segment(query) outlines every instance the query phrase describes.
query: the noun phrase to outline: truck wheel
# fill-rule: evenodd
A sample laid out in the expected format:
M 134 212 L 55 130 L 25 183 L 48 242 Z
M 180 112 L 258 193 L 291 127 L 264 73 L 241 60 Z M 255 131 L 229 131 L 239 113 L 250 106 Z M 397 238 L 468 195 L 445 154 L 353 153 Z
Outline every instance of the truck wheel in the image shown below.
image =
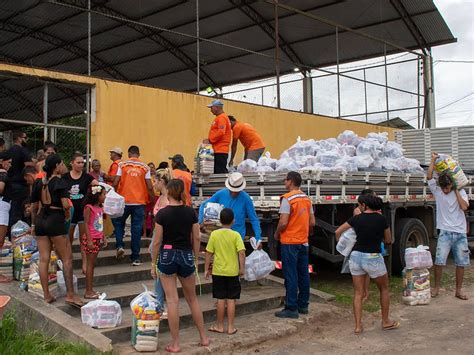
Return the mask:
M 396 221 L 395 230 L 395 239 L 393 247 L 392 264 L 393 272 L 399 274 L 405 266 L 405 262 L 404 257 L 406 248 L 412 247 L 416 247 L 420 245 L 424 245 L 429 246 L 429 240 L 427 231 L 423 223 L 419 219 L 413 218 L 402 218 Z

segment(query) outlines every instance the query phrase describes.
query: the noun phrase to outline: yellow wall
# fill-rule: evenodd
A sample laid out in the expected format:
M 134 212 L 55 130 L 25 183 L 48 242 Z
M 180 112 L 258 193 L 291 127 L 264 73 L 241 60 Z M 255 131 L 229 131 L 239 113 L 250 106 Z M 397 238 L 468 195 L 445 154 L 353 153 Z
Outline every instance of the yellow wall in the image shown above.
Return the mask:
M 69 74 L 9 65 L 0 63 L 0 70 L 76 82 L 91 84 L 96 86 L 96 113 L 91 132 L 92 157 L 100 159 L 104 167 L 108 166 L 108 150 L 117 145 L 125 151 L 132 144 L 138 145 L 142 153 L 142 160 L 158 163 L 176 153 L 182 153 L 190 168 L 194 165 L 192 161 L 198 143 L 206 137 L 213 117 L 206 105 L 212 100 L 208 97 L 117 82 Z M 259 131 L 267 145 L 267 149 L 275 157 L 295 142 L 297 136 L 306 139 L 312 138 L 317 139 L 335 137 L 346 128 L 364 136 L 369 132 L 378 132 L 387 131 L 393 139 L 394 129 L 356 122 L 281 110 L 233 101 L 224 100 L 226 113 L 234 115 L 237 119 L 250 123 Z

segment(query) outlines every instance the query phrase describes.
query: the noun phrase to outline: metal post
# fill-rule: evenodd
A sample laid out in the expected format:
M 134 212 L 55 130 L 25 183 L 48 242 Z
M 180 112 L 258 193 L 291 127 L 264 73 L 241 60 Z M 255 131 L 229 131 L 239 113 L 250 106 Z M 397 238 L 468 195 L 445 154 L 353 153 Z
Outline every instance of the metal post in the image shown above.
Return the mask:
M 337 87 L 338 107 L 338 117 L 342 116 L 341 115 L 341 104 L 340 85 L 340 77 L 339 72 L 340 74 L 339 61 L 339 46 L 338 31 L 338 27 L 336 27 L 336 51 L 337 71 Z
M 313 96 L 312 79 L 309 70 L 304 76 L 303 81 L 302 79 L 303 89 L 303 108 L 304 112 L 309 113 L 313 113 Z
M 264 103 L 264 89 L 265 88 L 261 87 L 261 104 L 263 107 Z
M 87 70 L 88 76 L 91 76 L 91 0 L 88 0 L 88 55 Z
M 364 85 L 364 91 L 365 105 L 365 109 L 366 123 L 368 123 L 368 106 L 367 89 L 366 73 L 366 69 L 364 67 L 363 71 Z
M 385 82 L 386 100 L 386 110 L 387 124 L 389 120 L 390 119 L 389 106 L 389 100 L 388 81 L 387 60 L 386 51 L 386 46 L 384 43 L 384 60 L 385 78 Z
M 279 52 L 279 29 L 278 8 L 278 0 L 274 0 L 274 4 L 275 4 L 274 8 L 275 22 L 275 67 L 276 75 L 277 97 L 277 108 L 281 108 L 280 95 L 280 73 Z
M 199 39 L 200 35 L 199 20 L 199 0 L 196 0 L 196 45 L 197 51 L 196 49 L 197 56 L 196 61 L 197 65 L 196 72 L 196 91 L 199 95 L 200 87 L 200 43 Z
M 420 58 L 418 55 L 417 60 L 417 128 L 419 129 L 421 128 L 420 123 L 420 103 L 421 105 L 420 96 L 420 74 L 421 76 L 420 67 Z
M 43 131 L 43 142 L 47 141 L 48 137 L 48 124 L 47 126 L 48 120 L 48 84 L 46 83 L 44 84 L 43 95 L 43 122 L 44 126 Z
M 90 87 L 87 91 L 86 96 L 86 163 L 87 171 L 89 171 L 90 167 L 90 131 L 91 109 L 91 91 Z
M 436 128 L 435 112 L 434 89 L 433 70 L 433 66 L 432 59 L 431 55 L 423 56 L 424 80 L 425 108 L 424 107 L 425 117 L 425 128 Z

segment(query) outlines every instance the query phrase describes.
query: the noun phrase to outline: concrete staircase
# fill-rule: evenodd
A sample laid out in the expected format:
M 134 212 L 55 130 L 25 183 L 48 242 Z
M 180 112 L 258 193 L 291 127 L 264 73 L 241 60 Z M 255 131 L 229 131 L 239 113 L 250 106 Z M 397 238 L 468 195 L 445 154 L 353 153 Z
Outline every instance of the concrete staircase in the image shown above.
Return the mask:
M 122 325 L 112 329 L 93 330 L 111 339 L 114 348 L 120 349 L 120 353 L 133 353 L 132 347 L 130 346 L 132 315 L 129 305 L 132 299 L 143 291 L 143 284 L 153 291 L 154 283 L 150 274 L 150 257 L 148 249 L 151 239 L 143 239 L 141 243 L 141 259 L 143 263 L 141 266 L 131 266 L 127 253 L 130 249 L 130 238 L 125 238 L 126 254 L 124 259 L 119 260 L 115 259 L 115 241 L 110 240 L 107 250 L 101 250 L 97 260 L 94 279 L 94 289 L 107 293 L 107 299 L 117 301 L 122 307 Z M 255 282 L 242 282 L 242 290 L 241 299 L 237 302 L 237 318 L 251 314 L 276 309 L 281 306 L 284 296 L 284 289 L 281 283 L 271 279 Z M 202 284 L 196 288 L 207 328 L 216 318 L 215 301 L 212 297 L 212 287 L 211 280 L 205 280 L 203 272 L 204 265 L 202 259 L 199 265 L 199 277 Z M 74 261 L 74 272 L 78 279 L 79 296 L 84 294 L 85 278 L 81 271 L 81 258 L 79 245 L 73 245 Z M 180 329 L 186 329 L 194 326 L 190 312 L 182 294 L 181 286 L 179 284 L 180 304 Z M 80 311 L 67 305 L 60 299 L 54 305 L 62 311 L 80 320 Z M 165 340 L 169 331 L 167 321 L 163 320 L 160 325 L 160 344 L 161 349 L 166 345 Z

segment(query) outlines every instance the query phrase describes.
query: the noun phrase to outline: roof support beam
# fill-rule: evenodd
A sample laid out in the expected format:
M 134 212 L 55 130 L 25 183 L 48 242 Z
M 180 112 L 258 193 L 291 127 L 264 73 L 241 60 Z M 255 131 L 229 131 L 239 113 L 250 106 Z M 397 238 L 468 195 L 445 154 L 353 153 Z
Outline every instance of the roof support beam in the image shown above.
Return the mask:
M 268 21 L 245 0 L 228 0 L 235 6 L 246 15 L 263 31 L 271 38 L 274 43 L 276 42 L 276 35 L 275 28 L 270 25 Z M 284 38 L 279 33 L 278 37 L 279 43 L 279 47 L 294 64 L 300 71 L 305 76 L 306 71 L 301 65 L 302 61 Z
M 428 54 L 426 50 L 428 47 L 427 43 L 424 38 L 419 29 L 408 12 L 403 4 L 400 0 L 390 0 L 390 2 L 395 9 L 399 14 L 410 32 L 422 51 L 424 55 Z
M 76 55 L 80 58 L 86 60 L 88 54 L 87 51 L 74 44 L 65 41 L 57 37 L 42 31 L 29 28 L 12 23 L 11 22 L 1 21 L 0 24 L 0 29 L 9 32 L 16 33 L 40 40 L 53 45 L 57 48 L 62 48 Z M 103 70 L 105 70 L 115 78 L 128 81 L 129 79 L 119 71 L 112 67 L 109 67 Z M 91 63 L 98 67 L 105 67 L 108 65 L 100 59 L 92 55 Z

